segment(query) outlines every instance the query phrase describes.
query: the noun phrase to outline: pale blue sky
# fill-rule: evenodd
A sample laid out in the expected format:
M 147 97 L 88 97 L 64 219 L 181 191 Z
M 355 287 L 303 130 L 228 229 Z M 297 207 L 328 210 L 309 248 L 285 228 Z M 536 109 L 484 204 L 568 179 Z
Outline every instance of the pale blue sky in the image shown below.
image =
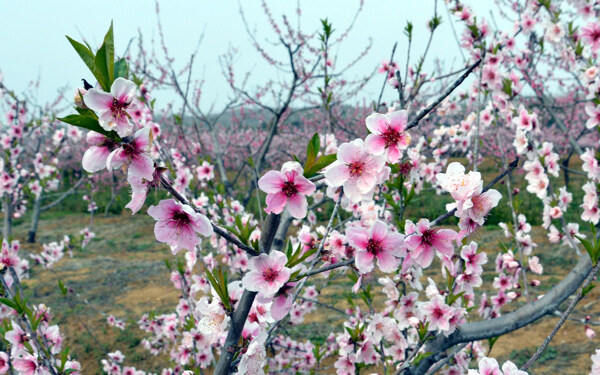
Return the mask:
M 32 79 L 41 78 L 37 95 L 41 102 L 53 99 L 58 87 L 68 86 L 73 89 L 79 85 L 82 77 L 92 78 L 63 35 L 81 40 L 84 36 L 93 47 L 99 45 L 112 18 L 114 22 L 116 53 L 122 53 L 131 37 L 135 37 L 139 27 L 148 41 L 158 37 L 154 1 L 113 1 L 40 1 L 28 0 L 16 1 L 0 0 L 0 12 L 3 16 L 0 28 L 0 67 L 6 86 L 18 92 L 24 90 Z M 195 77 L 199 78 L 203 75 L 206 81 L 204 92 L 219 104 L 226 100 L 228 92 L 218 64 L 218 57 L 226 51 L 229 44 L 238 48 L 237 75 L 252 70 L 254 81 L 264 81 L 273 74 L 251 46 L 238 10 L 238 2 L 209 0 L 187 1 L 162 1 L 160 3 L 162 21 L 168 47 L 176 60 L 176 66 L 183 66 L 194 49 L 199 35 L 206 30 L 194 67 Z M 351 78 L 372 71 L 382 59 L 388 59 L 395 40 L 400 43 L 396 54 L 403 65 L 406 41 L 402 33 L 407 20 L 414 21 L 416 35 L 412 56 L 418 57 L 424 49 L 427 37 L 426 22 L 433 14 L 434 0 L 366 0 L 363 11 L 347 41 L 339 52 L 339 61 L 349 61 L 367 44 L 370 36 L 373 40 L 373 46 L 368 56 L 350 73 Z M 317 29 L 320 18 L 327 17 L 338 31 L 345 28 L 352 18 L 358 6 L 358 0 L 303 0 L 302 5 L 304 31 Z M 438 0 L 438 10 L 444 21 L 432 43 L 431 56 L 443 57 L 448 67 L 458 67 L 462 62 L 457 45 L 452 33 L 443 0 Z M 273 35 L 267 23 L 259 1 L 241 1 L 251 27 L 259 29 L 257 39 L 263 40 Z M 295 1 L 268 1 L 274 15 L 278 20 L 284 12 L 294 19 Z M 379 74 L 361 94 L 369 100 L 374 100 L 381 86 L 382 78 Z M 474 7 L 488 17 L 492 1 L 472 1 Z

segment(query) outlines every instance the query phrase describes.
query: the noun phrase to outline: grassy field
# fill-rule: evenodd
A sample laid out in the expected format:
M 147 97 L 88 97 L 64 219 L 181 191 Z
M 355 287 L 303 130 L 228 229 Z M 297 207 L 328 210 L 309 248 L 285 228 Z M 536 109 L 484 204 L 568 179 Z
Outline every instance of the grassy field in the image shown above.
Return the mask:
M 143 212 L 133 216 L 121 209 L 127 201 L 127 192 L 123 190 L 107 218 L 100 214 L 95 218 L 93 230 L 97 235 L 84 251 L 75 253 L 73 258 L 64 258 L 50 270 L 35 268 L 32 272 L 31 279 L 24 282 L 33 303 L 44 303 L 51 307 L 55 317 L 53 322 L 59 324 L 74 357 L 83 362 L 85 374 L 101 374 L 100 360 L 104 358 L 106 351 L 121 350 L 126 356 L 125 364 L 149 371 L 158 371 L 169 364 L 164 356 L 154 357 L 138 345 L 143 337 L 136 323 L 144 312 L 171 313 L 180 296 L 169 281 L 169 273 L 164 261 L 172 256 L 167 246 L 156 242 L 153 235 L 154 221 Z M 588 374 L 591 365 L 590 354 L 600 347 L 600 337 L 590 340 L 585 337 L 583 324 L 568 321 L 533 369 L 532 374 Z M 544 275 L 540 277 L 541 285 L 531 292 L 535 295 L 542 294 L 569 272 L 578 259 L 571 250 L 548 242 L 544 232 L 540 227 L 539 200 L 524 192 L 519 195 L 522 201 L 521 207 L 534 227 L 532 234 L 534 240 L 539 246 L 532 254 L 539 256 L 544 267 Z M 80 198 L 74 196 L 66 201 L 59 212 L 50 212 L 42 216 L 37 244 L 24 244 L 29 227 L 26 219 L 15 222 L 14 236 L 22 242 L 26 251 L 40 252 L 42 243 L 60 240 L 63 234 L 74 234 L 89 224 L 89 216 L 84 213 L 85 207 Z M 558 317 L 546 317 L 531 326 L 500 338 L 490 354 L 502 361 L 509 359 L 520 365 L 525 362 L 552 329 Z M 492 211 L 489 218 L 490 225 L 476 233 L 474 239 L 489 256 L 489 264 L 485 267 L 484 284 L 491 285 L 494 276 L 493 261 L 499 250 L 498 241 L 504 241 L 502 232 L 496 224 L 500 221 L 510 221 L 510 212 L 502 199 L 501 206 Z M 328 309 L 321 309 L 307 316 L 305 324 L 287 329 L 297 339 L 306 338 L 319 342 L 323 341 L 334 327 L 339 328 L 344 319 L 338 312 Z M 441 213 L 448 198 L 438 196 L 432 191 L 426 191 L 408 211 L 408 217 L 436 217 Z M 320 300 L 341 309 L 348 307 L 347 296 L 352 284 L 348 277 L 338 277 L 323 293 Z M 600 291 L 598 287 L 580 303 L 574 316 L 580 317 L 590 314 L 595 322 L 600 318 L 598 302 Z M 111 314 L 127 322 L 126 330 L 121 331 L 106 324 L 106 317 Z M 582 193 L 576 189 L 571 189 L 574 194 L 573 210 L 569 215 L 576 216 Z M 62 296 L 58 287 L 59 279 L 74 291 L 67 300 Z M 498 169 L 490 164 L 482 167 L 485 181 L 497 173 Z M 524 296 L 506 307 L 506 313 L 524 303 Z M 439 264 L 435 263 L 428 276 L 439 277 Z M 374 284 L 375 290 L 380 291 L 375 278 L 364 281 Z M 384 296 L 375 299 L 375 305 L 382 305 Z M 505 196 L 506 187 L 498 184 L 497 188 Z M 358 297 L 352 296 L 357 305 L 363 304 Z M 576 186 L 582 182 L 574 177 L 572 184 Z M 324 207 L 323 217 L 332 208 Z M 101 203 L 105 198 L 97 195 L 96 200 Z M 151 195 L 150 199 L 156 201 L 159 197 Z M 323 279 L 315 279 L 317 284 L 323 283 Z M 515 176 L 517 182 L 523 176 Z
M 153 356 L 137 346 L 144 336 L 135 323 L 144 312 L 168 313 L 180 297 L 168 280 L 169 273 L 163 260 L 171 255 L 166 246 L 155 242 L 152 233 L 153 221 L 143 213 L 132 217 L 125 213 L 119 216 L 95 218 L 94 230 L 97 236 L 84 251 L 62 260 L 52 270 L 34 269 L 32 278 L 24 283 L 36 303 L 44 303 L 51 307 L 55 315 L 54 321 L 61 326 L 74 356 L 83 362 L 87 374 L 101 374 L 99 362 L 104 356 L 104 350 L 120 350 L 128 357 L 124 363 L 148 370 L 158 370 L 166 358 Z M 586 374 L 591 364 L 590 355 L 600 344 L 600 339 L 589 340 L 584 336 L 582 324 L 568 321 L 534 369 L 535 374 L 555 374 L 558 367 L 561 374 Z M 522 364 L 548 334 L 558 318 L 548 317 L 529 327 L 500 338 L 491 352 L 500 359 L 509 359 Z M 539 228 L 534 228 L 534 239 L 540 246 L 536 251 L 545 268 L 539 293 L 547 289 L 564 275 L 576 261 L 575 256 L 564 248 L 548 243 Z M 305 324 L 288 329 L 292 335 L 318 341 L 324 340 L 331 330 L 332 324 L 341 325 L 343 317 L 333 310 L 321 309 L 307 317 Z M 53 215 L 52 220 L 43 220 L 39 238 L 42 243 L 56 240 L 56 235 L 70 229 L 77 230 L 88 223 L 89 218 L 82 214 Z M 329 288 L 325 289 L 321 300 L 340 308 L 349 307 L 345 297 L 353 282 L 341 276 Z M 496 254 L 495 243 L 503 237 L 499 228 L 492 227 L 477 234 L 480 243 L 489 255 Z M 590 314 L 598 321 L 597 304 L 600 293 L 595 290 L 579 306 L 575 315 Z M 127 327 L 123 332 L 104 323 L 109 313 L 127 321 Z M 67 300 L 62 296 L 57 285 L 59 279 L 76 292 Z M 27 225 L 17 225 L 14 236 L 24 241 Z M 39 251 L 40 244 L 25 244 L 25 251 Z M 494 276 L 489 264 L 483 279 L 489 282 Z M 98 339 L 100 346 L 81 323 L 87 326 Z M 376 304 L 383 304 L 383 297 L 378 297 Z M 524 302 L 519 301 L 510 305 L 509 309 Z M 375 278 L 366 282 L 376 283 Z M 357 304 L 362 304 L 355 298 Z

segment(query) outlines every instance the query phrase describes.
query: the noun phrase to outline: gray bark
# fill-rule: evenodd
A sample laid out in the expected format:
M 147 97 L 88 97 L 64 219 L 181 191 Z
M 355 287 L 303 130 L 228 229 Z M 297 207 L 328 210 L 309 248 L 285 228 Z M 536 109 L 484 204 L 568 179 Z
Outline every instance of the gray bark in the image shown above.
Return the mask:
M 233 312 L 227 337 L 220 357 L 213 373 L 215 375 L 226 375 L 231 373 L 231 365 L 244 325 L 257 293 L 244 290 L 243 294 L 239 302 L 237 309 Z M 269 214 L 265 220 L 260 241 L 260 245 L 261 253 L 268 254 L 271 250 L 272 245 L 281 219 L 279 215 Z

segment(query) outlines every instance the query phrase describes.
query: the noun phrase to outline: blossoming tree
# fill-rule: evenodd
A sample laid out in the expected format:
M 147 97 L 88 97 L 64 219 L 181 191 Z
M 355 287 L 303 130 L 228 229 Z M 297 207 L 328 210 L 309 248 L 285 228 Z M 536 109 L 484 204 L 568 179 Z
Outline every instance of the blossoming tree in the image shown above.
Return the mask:
M 232 64 L 224 63 L 231 88 L 247 106 L 259 107 L 271 114 L 266 131 L 254 131 L 259 140 L 229 171 L 215 120 L 191 105 L 170 64 L 158 70 L 174 77 L 168 81 L 184 100 L 182 114 L 166 132 L 149 90 L 166 79 L 154 76 L 143 62 L 115 56 L 112 25 L 98 50 L 68 38 L 98 84 L 76 90 L 75 113 L 61 118 L 64 123 L 87 130 L 87 148 L 81 159 L 83 168 L 92 175 L 103 170 L 125 170 L 132 197 L 127 208 L 137 215 L 144 207 L 148 193 L 158 189 L 163 199 L 146 210 L 155 221 L 155 240 L 167 244 L 174 255 L 184 252 L 170 278 L 182 296 L 171 314 L 144 315 L 137 324 L 148 335 L 142 345 L 153 353 L 167 352 L 172 363 L 163 369 L 162 374 L 199 374 L 210 367 L 214 374 L 319 371 L 355 374 L 368 370 L 389 374 L 432 374 L 443 369 L 448 374 L 527 374 L 582 299 L 590 295 L 600 266 L 600 240 L 595 231 L 600 219 L 597 190 L 600 179 L 598 136 L 600 121 L 600 75 L 597 58 L 600 47 L 600 5 L 590 1 L 500 1 L 498 15 L 515 27 L 501 31 L 460 1 L 445 2 L 452 19 L 462 30 L 458 42 L 465 64 L 453 72 L 425 71 L 428 44 L 417 62 L 410 58 L 415 27 L 409 22 L 405 29 L 408 46 L 404 70 L 394 59 L 397 47 L 379 69 L 385 76 L 381 93 L 355 127 L 340 114 L 333 102 L 342 85 L 333 85 L 329 47 L 336 32 L 325 19 L 316 34 L 301 33 L 283 16 L 283 32 L 265 4 L 265 14 L 289 56 L 292 84 L 277 86 L 272 93 L 283 100 L 272 107 L 261 99 L 269 89 L 252 94 L 233 79 Z M 61 346 L 62 338 L 42 307 L 30 309 L 19 282 L 25 270 L 18 254 L 18 244 L 5 239 L 2 251 L 3 313 L 8 322 L 0 331 L 8 348 L 0 354 L 0 373 L 51 374 L 79 373 L 80 367 Z M 537 276 L 543 273 L 539 246 L 532 240 L 530 218 L 520 210 L 525 199 L 539 201 L 541 225 L 550 242 L 562 243 L 578 261 L 565 277 L 542 293 Z M 503 363 L 488 357 L 497 337 L 527 326 L 549 314 L 561 317 L 535 354 L 524 363 Z M 309 97 L 314 77 L 325 80 L 312 114 L 325 123 L 298 137 L 292 155 L 270 153 L 274 137 L 289 117 L 291 99 Z M 336 310 L 345 321 L 320 344 L 292 337 L 285 327 L 302 324 L 304 316 L 320 308 Z M 507 241 L 492 256 L 481 250 L 477 234 L 501 203 L 509 208 L 508 222 L 500 223 Z M 350 277 L 354 295 L 360 300 L 344 311 L 318 299 L 336 278 Z M 437 217 L 410 216 L 429 188 L 450 201 L 439 205 Z M 111 352 L 102 364 L 108 374 L 142 374 L 147 372 L 124 365 L 121 352 Z M 206 143 L 195 125 L 184 123 L 186 109 L 205 126 L 213 145 L 218 175 L 201 144 Z M 484 157 L 494 163 L 498 172 L 487 181 L 480 172 Z M 427 26 L 431 41 L 442 20 L 436 9 Z M 252 185 L 239 183 L 227 173 L 246 169 Z M 482 293 L 484 266 L 494 270 L 493 283 Z M 269 63 L 282 68 L 256 40 L 254 45 Z M 567 172 L 584 178 L 581 188 L 569 184 Z M 256 212 L 248 206 L 255 186 L 259 189 Z M 600 354 L 595 352 L 591 374 L 600 373 Z M 573 154 L 582 162 L 579 171 L 569 163 Z M 584 319 L 586 335 L 593 336 L 590 319 Z M 314 212 L 320 206 L 327 215 L 318 220 Z M 191 145 L 186 136 L 195 132 L 199 136 Z M 574 202 L 574 188 L 579 190 L 581 202 Z M 392 101 L 383 106 L 386 90 Z

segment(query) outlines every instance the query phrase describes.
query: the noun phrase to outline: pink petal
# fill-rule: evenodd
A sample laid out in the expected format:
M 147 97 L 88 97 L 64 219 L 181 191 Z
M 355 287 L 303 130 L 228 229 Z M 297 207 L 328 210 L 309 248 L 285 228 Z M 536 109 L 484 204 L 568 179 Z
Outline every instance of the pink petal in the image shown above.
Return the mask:
M 283 185 L 285 181 L 283 176 L 281 172 L 275 171 L 269 171 L 258 180 L 259 189 L 268 194 L 280 193 Z
M 356 142 L 355 141 L 348 143 L 343 143 L 338 149 L 338 154 L 337 160 L 348 164 L 360 159 L 360 158 L 364 153 L 360 144 L 362 142 Z
M 384 222 L 380 220 L 376 220 L 372 225 L 370 229 L 371 238 L 372 238 L 378 241 L 383 241 L 386 237 L 388 230 L 387 226 Z
M 378 263 L 378 267 L 384 272 L 392 272 L 396 270 L 400 264 L 400 260 L 394 256 L 390 251 L 384 251 L 377 254 Z
M 307 203 L 307 199 L 302 195 L 298 194 L 294 194 L 293 196 L 287 198 L 287 209 L 291 216 L 297 219 L 302 219 L 306 217 L 308 204 Z
M 112 170 L 120 168 L 120 167 L 128 161 L 128 159 L 124 152 L 121 148 L 118 148 L 110 153 L 106 160 L 106 166 L 108 170 Z
M 169 244 L 174 243 L 177 238 L 177 234 L 176 225 L 173 221 L 169 220 L 160 220 L 155 224 L 154 231 L 155 237 L 159 242 L 163 242 Z M 150 212 L 150 208 L 148 211 Z
M 151 127 L 145 127 L 140 129 L 135 133 L 134 140 L 132 143 L 135 148 L 141 152 L 144 152 L 150 150 L 150 141 Z
M 100 112 L 105 111 L 111 108 L 113 103 L 114 99 L 112 95 L 96 88 L 91 88 L 84 96 L 84 101 L 87 107 L 91 109 L 96 112 Z
M 181 249 L 185 249 L 190 251 L 194 250 L 195 246 L 200 243 L 200 240 L 190 226 L 184 226 L 180 228 L 176 241 L 176 248 L 177 250 Z
M 131 210 L 133 215 L 139 211 L 143 206 L 145 202 L 147 194 L 146 191 L 142 192 L 137 192 L 133 191 L 132 194 L 131 201 L 124 207 Z
M 291 295 L 282 295 L 275 298 L 272 303 L 270 311 L 271 313 L 271 317 L 277 321 L 283 319 L 291 309 L 293 296 Z
M 300 194 L 306 195 L 310 195 L 314 193 L 316 189 L 316 187 L 314 183 L 302 176 L 299 176 L 295 178 L 294 183 Z
M 384 153 L 386 147 L 386 143 L 384 138 L 378 135 L 374 134 L 369 134 L 366 139 L 365 141 L 365 145 L 368 150 L 374 155 L 380 155 Z
M 135 83 L 126 79 L 119 77 L 113 83 L 111 87 L 111 93 L 113 97 L 117 99 L 121 103 L 129 103 L 133 99 L 135 95 L 136 87 Z
M 404 110 L 400 110 L 402 111 L 397 111 L 387 114 L 387 117 L 391 128 L 400 132 L 402 132 L 405 130 L 407 123 L 407 112 Z
M 348 241 L 351 246 L 358 250 L 366 250 L 368 243 L 369 238 L 368 234 L 366 230 L 362 228 L 351 228 L 346 233 L 346 237 Z
M 165 199 L 161 200 L 157 206 L 152 206 L 148 208 L 147 212 L 150 216 L 156 220 L 160 220 L 171 216 L 173 212 L 180 210 L 181 206 L 177 202 L 172 199 Z
M 287 201 L 287 197 L 284 193 L 280 191 L 279 193 L 271 194 L 267 194 L 266 201 L 267 206 L 264 211 L 268 213 L 280 214 L 283 210 Z
M 349 171 L 347 165 L 338 161 L 336 161 L 326 170 L 324 174 L 327 181 L 328 185 L 336 187 L 343 185 L 345 181 L 349 178 Z
M 88 172 L 93 173 L 101 170 L 107 167 L 107 159 L 110 154 L 109 148 L 105 147 L 91 146 L 84 154 L 82 160 L 82 167 Z
M 86 136 L 86 141 L 89 145 L 93 145 L 97 146 L 104 142 L 107 138 L 103 135 L 94 131 L 89 131 Z
M 129 172 L 135 176 L 141 177 L 149 181 L 153 179 L 154 169 L 154 163 L 152 157 L 146 154 L 140 154 L 134 156 L 129 167 Z
M 388 127 L 388 120 L 385 115 L 377 113 L 373 113 L 366 118 L 366 126 L 370 132 L 376 134 L 380 134 L 386 131 Z
M 372 271 L 374 267 L 374 258 L 373 254 L 366 251 L 358 251 L 355 256 L 355 264 L 360 273 L 364 274 Z
M 209 219 L 205 216 L 201 214 L 198 214 L 198 218 L 194 223 L 193 225 L 196 232 L 206 237 L 211 236 L 213 233 L 213 228 L 211 223 Z
M 356 185 L 362 194 L 365 194 L 369 192 L 376 185 L 377 181 L 377 179 L 375 175 L 368 173 L 364 172 L 361 176 L 354 179 Z
M 391 146 L 388 150 L 388 162 L 393 164 L 397 163 L 400 159 L 402 155 L 402 154 L 397 146 Z

